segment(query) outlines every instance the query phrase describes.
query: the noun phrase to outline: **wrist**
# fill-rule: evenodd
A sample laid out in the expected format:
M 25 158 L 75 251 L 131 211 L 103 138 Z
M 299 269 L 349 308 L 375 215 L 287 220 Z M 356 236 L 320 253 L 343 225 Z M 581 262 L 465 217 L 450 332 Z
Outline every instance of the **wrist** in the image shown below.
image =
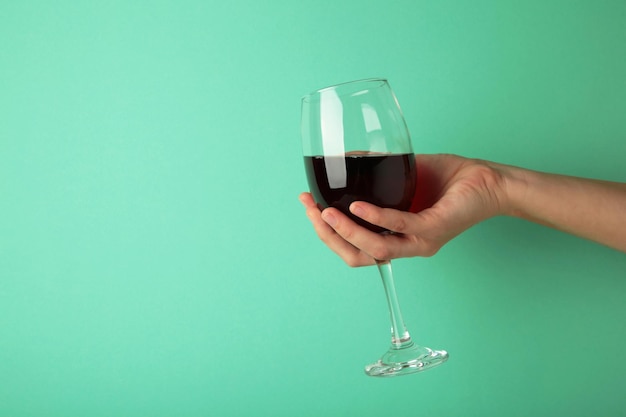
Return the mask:
M 509 165 L 501 164 L 488 161 L 483 162 L 494 171 L 498 179 L 497 184 L 493 189 L 498 208 L 498 214 L 501 215 L 517 217 L 524 217 L 523 210 L 523 203 L 528 187 L 530 171 L 525 169 Z

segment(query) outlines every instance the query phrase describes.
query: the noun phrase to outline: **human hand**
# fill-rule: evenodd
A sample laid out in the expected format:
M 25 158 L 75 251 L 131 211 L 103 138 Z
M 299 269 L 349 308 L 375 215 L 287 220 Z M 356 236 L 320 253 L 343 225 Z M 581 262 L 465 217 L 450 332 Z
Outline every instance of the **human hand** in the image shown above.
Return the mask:
M 310 193 L 302 193 L 300 197 L 315 231 L 321 240 L 350 266 L 355 267 L 375 264 L 376 260 L 386 260 L 403 257 L 432 256 L 446 243 L 470 227 L 488 218 L 507 212 L 506 180 L 501 171 L 504 167 L 484 161 L 469 159 L 453 155 L 416 155 L 417 183 L 414 201 L 410 212 L 381 208 L 359 200 L 350 205 L 351 213 L 369 222 L 394 232 L 390 234 L 378 234 L 358 225 L 338 210 L 331 207 L 321 212 Z

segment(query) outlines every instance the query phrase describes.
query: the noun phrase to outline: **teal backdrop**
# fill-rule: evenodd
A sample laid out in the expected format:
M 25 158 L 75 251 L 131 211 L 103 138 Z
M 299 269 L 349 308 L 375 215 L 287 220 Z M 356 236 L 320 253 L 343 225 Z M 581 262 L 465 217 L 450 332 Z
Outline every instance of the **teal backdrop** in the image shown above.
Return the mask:
M 626 182 L 626 4 L 623 0 L 317 1 L 2 1 L 0 5 L 0 416 L 7 416 L 435 416 L 620 416 L 626 414 L 626 254 L 518 219 L 496 218 L 476 226 L 431 257 L 399 260 L 394 266 L 405 319 L 416 340 L 451 353 L 446 365 L 421 374 L 393 379 L 368 379 L 361 369 L 389 346 L 389 325 L 383 291 L 375 268 L 349 269 L 317 239 L 296 197 L 305 189 L 299 129 L 301 95 L 326 85 L 367 77 L 388 77 L 403 108 L 416 152 L 459 154 L 572 175 Z

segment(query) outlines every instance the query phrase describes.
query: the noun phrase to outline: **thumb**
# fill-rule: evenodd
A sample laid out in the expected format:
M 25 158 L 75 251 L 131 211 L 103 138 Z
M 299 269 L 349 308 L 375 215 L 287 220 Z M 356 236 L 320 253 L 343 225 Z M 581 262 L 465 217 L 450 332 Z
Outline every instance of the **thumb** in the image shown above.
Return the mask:
M 356 216 L 368 222 L 396 233 L 407 234 L 418 234 L 420 231 L 420 226 L 423 215 L 420 213 L 414 213 L 388 208 L 382 208 L 370 203 L 358 201 L 350 205 L 350 212 Z

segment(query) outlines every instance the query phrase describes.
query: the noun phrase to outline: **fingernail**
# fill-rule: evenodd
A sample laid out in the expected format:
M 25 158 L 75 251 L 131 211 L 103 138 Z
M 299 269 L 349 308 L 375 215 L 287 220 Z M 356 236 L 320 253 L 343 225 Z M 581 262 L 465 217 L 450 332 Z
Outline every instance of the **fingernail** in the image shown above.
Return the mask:
M 337 221 L 336 217 L 331 214 L 332 213 L 323 212 L 322 215 L 323 220 L 327 223 L 332 227 L 334 227 L 337 223 Z
M 366 214 L 365 210 L 358 204 L 354 203 L 356 204 L 352 204 L 350 208 L 351 212 L 357 216 L 362 217 Z

